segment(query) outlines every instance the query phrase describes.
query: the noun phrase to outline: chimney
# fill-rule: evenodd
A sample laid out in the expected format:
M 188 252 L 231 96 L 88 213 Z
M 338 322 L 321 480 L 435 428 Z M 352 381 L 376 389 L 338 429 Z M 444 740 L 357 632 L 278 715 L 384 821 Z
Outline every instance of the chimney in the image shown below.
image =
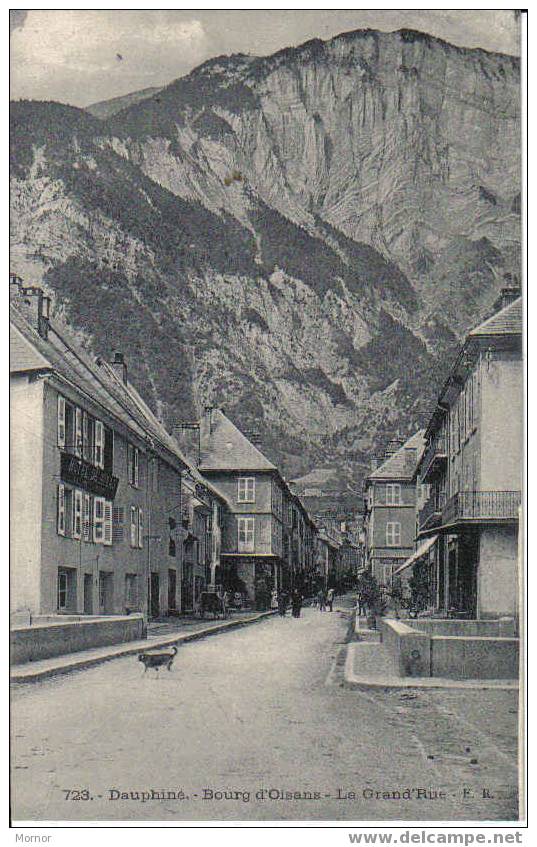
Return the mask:
M 374 455 L 373 455 L 370 460 L 370 471 L 374 471 L 378 468 L 380 464 L 380 460 L 378 456 Z
M 213 406 L 208 405 L 204 407 L 199 424 L 199 446 L 201 453 L 208 448 L 216 423 L 216 416 L 217 408 Z
M 50 297 L 46 296 L 41 288 L 37 286 L 25 286 L 22 279 L 16 275 L 10 274 L 10 302 L 14 302 L 17 307 L 27 320 L 43 339 L 47 339 L 48 335 L 50 316 L 51 301 Z
M 124 354 L 120 351 L 115 351 L 113 360 L 111 364 L 116 374 L 124 385 L 127 385 L 127 366 L 124 358 Z

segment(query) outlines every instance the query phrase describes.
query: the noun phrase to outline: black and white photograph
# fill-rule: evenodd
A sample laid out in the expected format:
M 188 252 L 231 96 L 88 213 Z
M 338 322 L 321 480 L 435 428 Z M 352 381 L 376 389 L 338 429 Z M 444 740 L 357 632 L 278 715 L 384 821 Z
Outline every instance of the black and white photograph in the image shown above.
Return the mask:
M 289 825 L 373 827 L 446 825 L 522 829 L 526 822 L 525 760 L 525 391 L 526 359 L 525 12 L 512 10 L 10 9 L 9 243 L 10 785 L 12 827 L 123 825 Z

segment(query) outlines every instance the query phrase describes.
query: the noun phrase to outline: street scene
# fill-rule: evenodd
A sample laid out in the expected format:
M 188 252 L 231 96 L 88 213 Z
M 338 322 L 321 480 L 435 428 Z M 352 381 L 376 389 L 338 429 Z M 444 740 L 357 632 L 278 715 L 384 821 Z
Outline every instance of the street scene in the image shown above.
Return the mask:
M 505 820 L 517 818 L 517 692 L 493 691 L 352 691 L 344 688 L 340 659 L 349 630 L 353 600 L 346 598 L 330 613 L 307 607 L 299 619 L 274 617 L 245 628 L 182 646 L 171 672 L 144 671 L 134 656 L 34 685 L 16 685 L 13 694 L 13 815 L 20 820 L 440 820 Z M 152 792 L 183 792 L 185 799 L 145 799 Z M 411 799 L 397 800 L 389 795 L 411 789 Z M 417 800 L 418 788 L 427 795 Z
M 519 10 L 59 10 L 11 10 L 10 197 L 10 641 L 12 817 L 17 821 L 327 821 L 524 823 L 526 569 L 524 524 L 526 279 L 523 272 L 521 102 L 526 17 Z

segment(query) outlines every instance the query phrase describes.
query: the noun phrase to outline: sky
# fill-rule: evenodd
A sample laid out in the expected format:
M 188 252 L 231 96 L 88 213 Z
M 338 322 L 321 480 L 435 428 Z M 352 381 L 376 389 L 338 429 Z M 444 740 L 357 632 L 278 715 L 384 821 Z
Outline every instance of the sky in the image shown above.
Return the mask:
M 518 23 L 513 10 L 391 10 L 236 10 L 10 10 L 11 47 L 11 98 L 18 99 L 55 100 L 80 107 L 152 86 L 162 86 L 183 75 L 213 56 L 238 52 L 265 55 L 316 37 L 326 39 L 345 31 L 368 28 L 390 31 L 405 27 L 430 33 L 459 46 L 475 47 L 517 55 L 520 51 Z

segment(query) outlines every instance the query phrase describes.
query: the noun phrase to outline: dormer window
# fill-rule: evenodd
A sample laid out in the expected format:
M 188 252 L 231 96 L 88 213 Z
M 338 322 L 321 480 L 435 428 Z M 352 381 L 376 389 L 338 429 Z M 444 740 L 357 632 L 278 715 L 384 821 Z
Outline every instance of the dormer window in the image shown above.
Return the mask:
M 238 493 L 237 498 L 239 503 L 255 503 L 255 478 L 247 477 L 249 478 L 238 478 Z

